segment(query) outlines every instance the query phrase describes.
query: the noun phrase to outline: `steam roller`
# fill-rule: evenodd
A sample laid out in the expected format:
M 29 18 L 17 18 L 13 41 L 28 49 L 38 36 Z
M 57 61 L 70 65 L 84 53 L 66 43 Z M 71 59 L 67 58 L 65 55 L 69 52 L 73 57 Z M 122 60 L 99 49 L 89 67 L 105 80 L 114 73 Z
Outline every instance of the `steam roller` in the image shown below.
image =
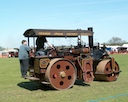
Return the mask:
M 81 80 L 88 83 L 92 82 L 94 78 L 95 79 L 101 81 L 109 81 L 109 82 L 117 80 L 118 77 L 120 72 L 119 66 L 112 56 L 111 58 L 106 51 L 106 49 L 105 45 L 101 48 L 99 42 L 97 46 L 94 46 L 93 41 L 93 37 L 94 33 L 92 27 L 90 27 L 86 30 L 76 29 L 77 30 L 73 30 L 45 29 L 29 29 L 25 31 L 23 35 L 28 38 L 28 46 L 30 46 L 30 41 L 34 41 L 33 42 L 33 46 L 34 46 L 29 53 L 31 53 L 31 55 L 29 61 L 29 68 L 28 73 L 29 71 L 29 77 L 25 77 L 31 81 L 35 81 L 40 82 L 40 83 L 49 85 L 53 88 L 57 90 L 65 90 L 71 88 L 74 84 L 76 80 Z M 42 38 L 49 37 L 53 38 L 57 37 L 61 37 L 65 38 L 69 37 L 70 38 L 77 38 L 77 45 L 73 44 L 70 45 L 72 46 L 63 46 L 49 47 L 45 49 L 43 49 L 45 44 L 41 43 L 36 43 L 40 37 Z M 80 38 L 83 36 L 87 36 L 88 38 L 88 46 L 82 42 L 86 42 Z M 39 50 L 38 51 L 37 46 L 41 46 Z M 33 40 L 30 40 L 30 38 L 33 38 Z M 45 41 L 43 39 L 39 39 L 41 40 Z
M 117 80 L 118 77 L 120 72 L 122 71 L 119 70 L 119 66 L 115 60 L 114 62 L 114 58 L 110 58 L 112 59 L 107 59 L 101 60 L 95 68 L 96 68 L 95 71 L 94 75 L 96 80 L 103 81 L 108 81 L 109 82 Z
M 50 86 L 55 89 L 60 90 L 68 89 L 74 85 L 76 78 L 76 68 L 72 62 L 66 59 L 62 58 L 55 58 L 51 60 L 45 74 L 45 80 L 50 83 Z

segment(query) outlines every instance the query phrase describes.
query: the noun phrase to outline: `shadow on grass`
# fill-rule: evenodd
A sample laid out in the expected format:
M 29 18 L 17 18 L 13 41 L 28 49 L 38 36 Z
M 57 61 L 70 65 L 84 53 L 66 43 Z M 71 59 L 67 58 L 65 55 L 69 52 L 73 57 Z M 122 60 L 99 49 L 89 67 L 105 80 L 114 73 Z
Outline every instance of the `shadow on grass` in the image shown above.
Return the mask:
M 83 82 L 83 80 L 76 80 L 75 85 L 82 86 L 90 86 L 90 85 Z
M 52 88 L 48 85 L 46 84 L 37 83 L 39 82 L 29 81 L 31 82 L 22 82 L 17 84 L 17 86 L 18 86 L 25 89 L 32 91 L 37 90 L 50 91 L 48 90 L 52 91 L 50 90 L 56 90 Z M 89 84 L 85 84 L 82 80 L 76 80 L 75 84 L 73 85 L 84 86 L 91 86 Z M 73 87 L 74 86 L 70 87 L 73 88 Z
M 99 80 L 95 78 L 94 79 L 93 81 L 98 82 L 108 82 L 110 81 L 100 80 Z M 112 82 L 113 82 L 113 81 L 112 80 Z
M 56 90 L 52 88 L 45 84 L 38 83 L 38 82 L 31 81 L 29 82 L 23 82 L 16 84 L 20 87 L 31 91 L 38 90 L 42 90 L 46 91 L 51 90 L 49 91 L 54 90 Z

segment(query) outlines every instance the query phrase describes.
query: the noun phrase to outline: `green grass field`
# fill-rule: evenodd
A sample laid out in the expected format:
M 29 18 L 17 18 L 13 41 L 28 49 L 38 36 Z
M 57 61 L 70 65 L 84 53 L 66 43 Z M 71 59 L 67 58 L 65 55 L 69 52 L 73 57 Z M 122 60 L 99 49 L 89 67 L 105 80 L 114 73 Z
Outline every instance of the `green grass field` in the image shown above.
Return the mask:
M 128 102 L 128 55 L 124 54 L 126 55 L 113 55 L 118 63 L 122 71 L 119 76 L 118 80 L 114 82 L 101 82 L 93 81 L 93 82 L 89 84 L 85 84 L 75 85 L 71 89 L 62 91 L 53 90 L 50 88 L 48 86 L 39 84 L 40 83 L 31 82 L 22 78 L 21 77 L 19 65 L 19 62 L 17 58 L 6 58 L 0 59 L 0 102 Z

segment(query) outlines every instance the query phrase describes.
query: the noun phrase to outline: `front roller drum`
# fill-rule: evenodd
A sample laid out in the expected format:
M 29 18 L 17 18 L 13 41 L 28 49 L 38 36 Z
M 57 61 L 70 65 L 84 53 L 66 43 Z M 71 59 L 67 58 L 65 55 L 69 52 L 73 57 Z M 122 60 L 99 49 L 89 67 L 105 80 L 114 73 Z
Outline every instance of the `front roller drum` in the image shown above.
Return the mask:
M 76 78 L 76 69 L 73 63 L 70 61 L 66 59 L 60 58 L 54 58 L 56 59 L 52 59 L 46 71 L 45 78 L 46 81 L 50 82 L 50 86 L 55 89 L 60 90 L 68 89 L 74 85 Z
M 101 81 L 99 80 L 106 81 L 113 81 L 117 80 L 118 77 L 120 72 L 119 67 L 117 63 L 117 62 L 114 61 L 113 63 L 111 60 L 104 60 L 100 62 L 99 63 L 96 68 L 96 71 L 94 75 L 96 80 L 97 80 Z M 114 68 L 113 65 L 112 64 L 114 64 Z

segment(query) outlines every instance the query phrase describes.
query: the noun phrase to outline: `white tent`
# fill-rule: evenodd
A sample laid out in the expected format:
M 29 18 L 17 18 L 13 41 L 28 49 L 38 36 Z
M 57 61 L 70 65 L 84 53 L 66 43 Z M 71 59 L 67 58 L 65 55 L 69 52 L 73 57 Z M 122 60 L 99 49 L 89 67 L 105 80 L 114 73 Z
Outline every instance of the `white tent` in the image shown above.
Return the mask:
M 128 44 L 123 44 L 122 47 L 128 47 Z

